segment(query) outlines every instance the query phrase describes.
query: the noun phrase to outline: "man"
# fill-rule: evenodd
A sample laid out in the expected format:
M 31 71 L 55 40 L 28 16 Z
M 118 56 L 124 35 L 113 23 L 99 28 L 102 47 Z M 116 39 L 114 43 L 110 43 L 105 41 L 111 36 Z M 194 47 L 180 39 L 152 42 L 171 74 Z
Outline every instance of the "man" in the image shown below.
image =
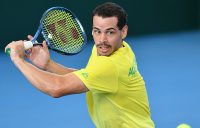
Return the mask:
M 11 48 L 10 58 L 16 66 L 32 84 L 35 87 L 45 93 L 53 97 L 60 97 L 65 95 L 86 92 L 89 113 L 94 123 L 97 128 L 153 128 L 154 126 L 153 121 L 151 120 L 148 100 L 144 82 L 137 68 L 135 56 L 129 45 L 123 40 L 127 35 L 128 30 L 127 21 L 127 15 L 123 8 L 116 4 L 108 2 L 96 7 L 93 12 L 93 20 L 92 33 L 95 44 L 93 48 L 92 53 L 86 68 L 79 70 L 64 67 L 51 60 L 49 54 L 47 46 L 45 42 L 43 42 L 43 47 L 36 46 L 29 51 L 30 55 L 25 54 L 23 46 L 23 41 L 18 41 L 10 43 L 6 48 Z M 33 65 L 24 60 L 25 56 L 30 59 Z M 33 37 L 29 36 L 27 37 L 30 39 Z

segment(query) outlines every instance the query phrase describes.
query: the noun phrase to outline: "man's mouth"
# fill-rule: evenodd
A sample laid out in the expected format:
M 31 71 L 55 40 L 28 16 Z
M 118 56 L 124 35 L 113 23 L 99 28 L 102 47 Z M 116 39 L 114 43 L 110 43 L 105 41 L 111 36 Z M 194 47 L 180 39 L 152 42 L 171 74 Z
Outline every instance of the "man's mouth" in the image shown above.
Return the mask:
M 100 51 L 100 52 L 105 53 L 107 53 L 109 50 L 110 46 L 108 45 L 102 44 L 104 45 L 101 45 L 97 46 Z
M 108 52 L 109 48 L 110 47 L 100 46 L 99 48 L 101 52 L 105 53 Z

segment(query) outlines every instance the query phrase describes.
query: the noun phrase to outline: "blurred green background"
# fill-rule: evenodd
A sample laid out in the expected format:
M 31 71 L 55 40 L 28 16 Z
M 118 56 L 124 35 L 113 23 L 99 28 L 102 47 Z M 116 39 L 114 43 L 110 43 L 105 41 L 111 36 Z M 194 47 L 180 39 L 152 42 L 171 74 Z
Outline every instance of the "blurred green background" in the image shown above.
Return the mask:
M 200 0 L 122 0 L 114 0 L 111 2 L 115 2 L 121 5 L 126 10 L 128 14 L 129 36 L 138 36 L 148 34 L 152 34 L 161 33 L 182 31 L 195 30 L 200 28 Z M 0 13 L 1 17 L 0 24 L 0 39 L 1 43 L 0 48 L 2 50 L 4 49 L 5 45 L 13 40 L 21 40 L 25 39 L 28 34 L 34 35 L 38 27 L 40 18 L 44 11 L 51 7 L 56 6 L 62 6 L 68 8 L 75 13 L 80 20 L 83 25 L 86 32 L 89 40 L 91 40 L 91 11 L 99 4 L 105 2 L 105 0 L 72 0 L 42 0 L 38 1 L 16 0 L 17 1 L 9 0 L 0 0 Z

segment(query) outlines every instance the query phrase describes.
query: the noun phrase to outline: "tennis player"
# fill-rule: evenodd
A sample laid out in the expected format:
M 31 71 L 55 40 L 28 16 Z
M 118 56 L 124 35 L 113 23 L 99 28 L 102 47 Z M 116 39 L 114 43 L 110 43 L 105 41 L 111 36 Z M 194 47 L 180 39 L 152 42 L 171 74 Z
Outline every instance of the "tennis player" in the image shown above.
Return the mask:
M 138 70 L 135 56 L 130 46 L 123 40 L 127 35 L 128 30 L 127 21 L 127 14 L 123 8 L 114 3 L 108 2 L 96 7 L 93 11 L 93 20 L 92 33 L 94 41 L 94 46 L 90 58 L 86 67 L 80 70 L 65 67 L 51 60 L 47 46 L 45 42 L 43 42 L 43 47 L 39 46 L 34 47 L 29 51 L 31 55 L 28 55 L 24 52 L 23 41 L 15 41 L 9 44 L 6 48 L 11 48 L 11 53 L 10 55 L 11 59 L 16 66 L 32 84 L 35 87 L 41 91 L 53 97 L 59 97 L 71 94 L 86 92 L 89 113 L 94 123 L 97 128 L 154 128 L 154 124 L 151 118 L 148 99 L 144 81 Z M 27 62 L 24 58 L 27 57 L 32 63 Z M 30 39 L 33 37 L 29 36 L 27 37 Z

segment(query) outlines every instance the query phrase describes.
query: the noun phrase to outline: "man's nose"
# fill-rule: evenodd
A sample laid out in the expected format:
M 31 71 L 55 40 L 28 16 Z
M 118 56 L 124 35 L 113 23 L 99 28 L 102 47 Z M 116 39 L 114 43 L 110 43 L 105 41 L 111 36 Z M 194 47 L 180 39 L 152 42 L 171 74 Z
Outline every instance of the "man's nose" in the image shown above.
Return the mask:
M 107 38 L 105 33 L 102 33 L 100 36 L 100 42 L 104 42 L 107 41 Z

